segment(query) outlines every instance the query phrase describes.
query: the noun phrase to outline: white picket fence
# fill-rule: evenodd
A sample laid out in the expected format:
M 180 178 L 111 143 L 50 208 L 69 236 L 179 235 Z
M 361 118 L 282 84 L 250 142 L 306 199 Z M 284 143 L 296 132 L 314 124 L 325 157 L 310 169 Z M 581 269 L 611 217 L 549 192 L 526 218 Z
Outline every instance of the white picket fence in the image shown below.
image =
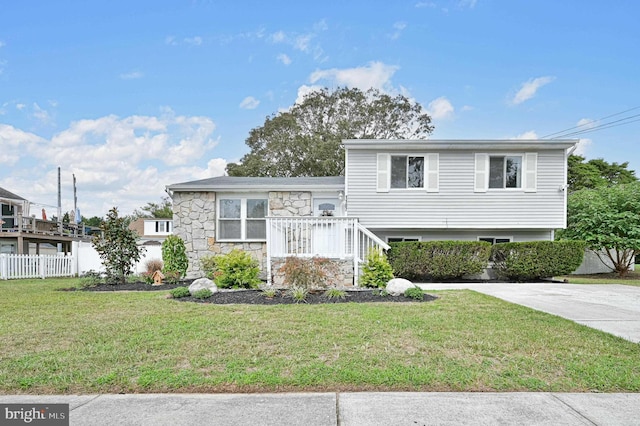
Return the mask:
M 74 276 L 77 272 L 77 263 L 74 256 L 64 255 L 30 255 L 8 254 L 0 254 L 0 279 L 4 280 L 13 279 L 38 278 L 61 277 Z

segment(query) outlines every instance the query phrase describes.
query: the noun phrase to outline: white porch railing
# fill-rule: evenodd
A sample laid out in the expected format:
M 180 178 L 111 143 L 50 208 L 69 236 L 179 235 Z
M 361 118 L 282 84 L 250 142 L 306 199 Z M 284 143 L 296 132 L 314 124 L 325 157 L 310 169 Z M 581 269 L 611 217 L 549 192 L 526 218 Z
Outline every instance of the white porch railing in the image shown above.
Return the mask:
M 13 279 L 40 278 L 74 276 L 76 273 L 76 266 L 75 257 L 71 256 L 55 255 L 30 255 L 8 254 L 0 254 L 0 279 L 4 280 Z
M 267 217 L 267 276 L 270 283 L 271 277 L 271 259 L 293 256 L 306 257 L 324 257 L 334 259 L 349 259 L 353 261 L 355 283 L 358 279 L 360 265 L 366 258 L 369 251 L 375 249 L 389 250 L 389 246 L 374 234 L 359 223 L 356 218 L 342 217 Z

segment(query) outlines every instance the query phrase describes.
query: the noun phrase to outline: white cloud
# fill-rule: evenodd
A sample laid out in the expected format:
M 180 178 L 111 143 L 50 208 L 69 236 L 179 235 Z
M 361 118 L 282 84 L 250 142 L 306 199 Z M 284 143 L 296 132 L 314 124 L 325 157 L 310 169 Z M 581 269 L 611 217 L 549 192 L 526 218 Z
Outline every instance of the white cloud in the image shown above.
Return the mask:
M 343 69 L 339 69 L 335 68 L 326 70 L 319 70 L 312 73 L 309 79 L 310 83 L 314 84 L 323 81 L 328 86 L 346 86 L 352 88 L 358 88 L 362 90 L 366 90 L 373 88 L 389 92 L 393 91 L 391 84 L 391 77 L 400 67 L 392 65 L 387 65 L 381 62 L 370 62 L 367 66 Z
M 407 26 L 408 25 L 404 22 L 395 22 L 393 26 L 394 32 L 388 36 L 392 40 L 397 40 L 401 35 L 403 31 Z
M 138 71 L 130 71 L 132 72 L 124 73 L 120 74 L 120 78 L 124 80 L 141 79 L 144 75 L 142 72 Z
M 424 8 L 426 7 L 431 8 L 435 8 L 437 7 L 436 3 L 429 1 L 422 1 L 415 4 L 416 9 L 417 8 Z
M 472 9 L 476 6 L 477 2 L 477 0 L 459 0 L 458 5 L 458 7 L 463 8 L 468 8 Z
M 0 48 L 1 48 L 7 45 L 6 44 L 4 41 L 0 40 Z
M 596 126 L 597 122 L 598 121 L 586 118 L 583 118 L 577 122 L 576 127 L 578 127 L 583 128 L 580 130 L 590 129 Z
M 281 43 L 285 42 L 287 38 L 285 33 L 282 31 L 278 31 L 270 36 L 269 39 L 271 42 L 276 43 Z
M 453 106 L 449 100 L 445 97 L 439 97 L 430 102 L 427 109 L 428 114 L 435 120 L 439 120 L 451 118 L 453 115 L 455 110 Z
M 282 53 L 277 56 L 277 59 L 285 65 L 290 65 L 292 61 L 289 56 L 283 53 Z
M 175 37 L 173 36 L 167 36 L 165 39 L 165 44 L 172 46 L 174 46 L 178 45 L 178 43 Z
M 592 140 L 590 139 L 580 139 L 578 143 L 574 152 L 574 154 L 584 156 L 586 156 L 587 152 L 591 146 L 592 144 Z
M 522 103 L 534 97 L 539 89 L 555 80 L 555 77 L 551 76 L 544 76 L 532 79 L 531 79 L 524 83 L 512 99 L 511 102 L 514 106 Z
M 184 37 L 184 42 L 189 45 L 196 46 L 198 46 L 202 45 L 203 40 L 202 39 L 200 36 L 193 36 L 195 37 L 185 38 Z
M 26 109 L 26 104 L 21 103 L 17 103 L 16 105 L 16 109 L 20 111 L 22 111 L 25 107 Z
M 309 50 L 309 44 L 311 40 L 312 36 L 313 35 L 307 34 L 303 35 L 301 35 L 296 37 L 294 41 L 293 46 L 294 48 L 303 52 L 308 52 Z
M 260 103 L 260 101 L 255 98 L 251 96 L 247 96 L 249 97 L 244 98 L 242 102 L 239 104 L 240 108 L 245 109 L 255 109 Z
M 463 112 L 470 111 L 474 110 L 475 108 L 472 106 L 468 105 L 464 105 L 461 109 Z
M 10 125 L 0 124 L 0 145 L 2 148 L 0 151 L 0 164 L 13 165 L 17 163 L 21 157 L 27 156 L 37 152 L 39 148 L 46 144 L 46 140 L 32 133 L 18 129 Z
M 539 138 L 536 132 L 532 130 L 531 130 L 520 134 L 515 137 L 515 139 L 524 140 L 535 140 L 539 139 Z
M 33 103 L 33 111 L 32 116 L 42 124 L 45 125 L 50 125 L 54 124 L 53 119 L 48 111 L 47 111 L 40 107 L 37 103 Z

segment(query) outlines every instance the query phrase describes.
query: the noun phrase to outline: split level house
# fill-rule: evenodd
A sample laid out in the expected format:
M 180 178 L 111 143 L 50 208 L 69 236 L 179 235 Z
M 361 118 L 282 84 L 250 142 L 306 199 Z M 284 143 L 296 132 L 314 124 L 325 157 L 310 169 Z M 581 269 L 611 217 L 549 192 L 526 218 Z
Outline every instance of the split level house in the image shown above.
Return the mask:
M 199 258 L 213 254 L 226 253 L 235 248 L 251 252 L 258 260 L 268 282 L 280 283 L 279 268 L 288 256 L 328 257 L 342 263 L 340 281 L 344 284 L 357 283 L 360 266 L 369 250 L 376 248 L 388 249 L 388 243 L 400 241 L 457 240 L 487 241 L 491 243 L 554 240 L 554 230 L 566 227 L 567 189 L 567 158 L 576 147 L 577 140 L 345 140 L 345 176 L 276 178 L 264 177 L 218 177 L 169 185 L 174 211 L 173 232 L 185 241 L 190 262 L 188 274 L 192 276 L 201 275 Z

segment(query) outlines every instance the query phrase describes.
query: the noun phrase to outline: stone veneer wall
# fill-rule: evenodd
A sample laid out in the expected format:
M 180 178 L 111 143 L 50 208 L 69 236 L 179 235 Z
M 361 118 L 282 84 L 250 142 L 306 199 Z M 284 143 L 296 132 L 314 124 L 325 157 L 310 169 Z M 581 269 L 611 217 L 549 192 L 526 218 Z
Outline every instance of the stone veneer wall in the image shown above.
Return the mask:
M 348 260 L 342 259 L 334 259 L 333 261 L 337 266 L 337 275 L 332 277 L 327 277 L 327 287 L 352 287 L 357 284 L 354 284 L 353 261 L 349 259 Z M 279 269 L 285 264 L 286 258 L 271 258 L 272 266 L 272 285 L 277 288 L 284 288 L 288 287 L 284 282 L 284 274 L 279 272 Z
M 248 252 L 258 259 L 262 273 L 266 273 L 267 246 L 265 242 L 216 242 L 216 194 L 212 192 L 173 192 L 173 233 L 184 240 L 189 261 L 187 277 L 192 278 L 204 276 L 200 266 L 200 259 L 207 256 L 228 253 L 235 248 Z M 269 193 L 269 216 L 312 216 L 311 192 L 303 191 L 274 191 Z M 340 286 L 353 286 L 353 272 L 352 261 L 339 261 L 340 271 L 337 277 L 332 278 L 330 282 Z M 285 259 L 272 259 L 272 276 L 274 285 L 282 286 L 284 278 L 279 270 Z

